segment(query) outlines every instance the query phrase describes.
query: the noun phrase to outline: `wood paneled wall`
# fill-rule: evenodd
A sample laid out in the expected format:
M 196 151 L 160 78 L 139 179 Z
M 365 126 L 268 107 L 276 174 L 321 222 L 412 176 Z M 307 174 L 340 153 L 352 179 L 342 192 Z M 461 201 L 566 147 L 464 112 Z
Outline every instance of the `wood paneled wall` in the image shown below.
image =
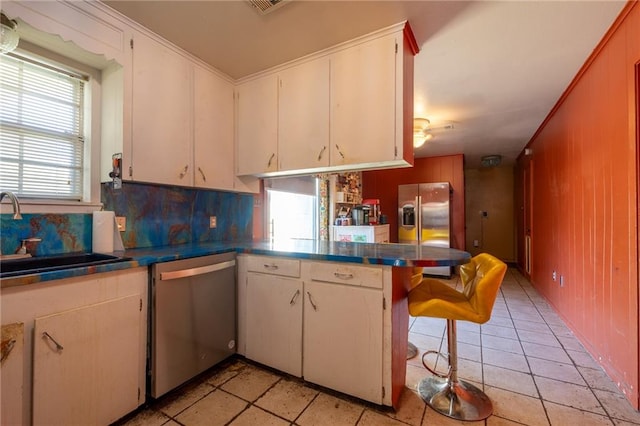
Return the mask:
M 616 22 L 564 94 L 529 144 L 534 153 L 526 159 L 520 158 L 517 182 L 523 181 L 525 167 L 530 167 L 532 174 L 532 283 L 556 309 L 589 351 L 619 386 L 634 406 L 638 408 L 639 367 L 638 340 L 638 199 L 637 108 L 636 69 L 640 60 L 640 3 L 629 2 Z M 551 278 L 554 270 L 558 275 L 556 282 Z M 516 194 L 516 200 L 525 198 Z
M 422 158 L 415 159 L 414 166 L 410 168 L 402 168 L 386 170 L 366 171 L 362 173 L 362 184 L 363 198 L 376 198 L 380 199 L 382 213 L 387 215 L 390 226 L 390 242 L 398 242 L 398 185 L 414 183 L 437 182 L 449 182 L 453 188 L 452 207 L 452 247 L 459 249 L 465 249 L 465 201 L 463 155 L 458 155 L 449 156 Z

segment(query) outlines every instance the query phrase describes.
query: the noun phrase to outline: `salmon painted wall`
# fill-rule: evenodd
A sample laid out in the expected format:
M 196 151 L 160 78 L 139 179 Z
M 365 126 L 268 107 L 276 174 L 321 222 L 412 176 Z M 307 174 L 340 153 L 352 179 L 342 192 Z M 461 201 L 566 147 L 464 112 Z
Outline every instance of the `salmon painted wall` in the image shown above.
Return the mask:
M 640 3 L 630 2 L 566 91 L 528 146 L 534 153 L 525 160 L 520 158 L 517 182 L 522 182 L 526 165 L 530 163 L 532 182 L 532 260 L 531 279 L 533 284 L 560 314 L 588 350 L 618 385 L 634 406 L 638 408 L 639 367 L 638 346 L 638 210 L 637 95 L 635 70 L 640 62 Z M 552 271 L 557 271 L 558 279 L 552 280 Z
M 454 155 L 446 156 L 415 159 L 414 166 L 409 168 L 369 171 L 362 172 L 362 184 L 363 198 L 376 198 L 380 199 L 382 213 L 387 215 L 390 226 L 390 242 L 398 242 L 398 185 L 414 183 L 437 182 L 450 182 L 453 189 L 452 204 L 452 248 L 465 249 L 465 201 L 463 155 Z

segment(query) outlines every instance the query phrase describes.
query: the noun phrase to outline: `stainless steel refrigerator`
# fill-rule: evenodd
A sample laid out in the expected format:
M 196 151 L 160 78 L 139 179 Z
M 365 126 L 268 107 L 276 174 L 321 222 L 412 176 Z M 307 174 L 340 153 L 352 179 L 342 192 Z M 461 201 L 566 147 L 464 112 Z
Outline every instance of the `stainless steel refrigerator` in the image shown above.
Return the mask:
M 399 185 L 398 190 L 399 201 L 398 206 L 398 216 L 399 220 L 398 233 L 399 243 L 420 244 L 429 246 L 450 247 L 451 235 L 451 185 L 447 182 L 429 183 Z M 424 268 L 424 274 L 451 277 L 451 267 Z

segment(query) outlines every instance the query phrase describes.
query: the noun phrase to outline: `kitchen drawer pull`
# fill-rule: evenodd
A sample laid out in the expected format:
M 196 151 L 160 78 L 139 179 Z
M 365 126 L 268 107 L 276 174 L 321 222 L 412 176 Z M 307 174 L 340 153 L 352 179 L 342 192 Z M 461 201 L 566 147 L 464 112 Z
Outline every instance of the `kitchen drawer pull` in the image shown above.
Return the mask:
M 270 270 L 278 270 L 278 265 L 272 264 L 263 264 L 264 268 Z
M 182 179 L 186 176 L 189 166 L 187 165 L 186 164 L 183 170 L 179 175 L 179 178 Z
M 317 160 L 318 161 L 320 161 L 322 158 L 324 151 L 325 153 L 326 147 L 327 146 L 323 146 L 320 152 L 319 153 Z
M 309 301 L 312 306 L 314 310 L 314 311 L 318 311 L 317 306 L 314 302 L 310 293 L 311 292 L 307 292 L 308 298 L 309 296 Z
M 349 279 L 353 279 L 354 277 L 355 276 L 351 273 L 346 273 L 334 272 L 334 276 L 337 278 L 346 280 Z
M 300 290 L 296 290 L 296 291 L 291 300 L 290 301 L 290 305 L 294 305 L 295 304 L 297 299 L 300 294 Z
M 203 181 L 206 182 L 206 177 L 203 171 L 199 166 L 198 169 L 198 170 L 200 173 Z
M 56 348 L 57 351 L 61 351 L 64 349 L 62 345 L 61 345 L 50 335 L 46 331 L 42 333 L 43 338 L 47 338 L 49 339 L 55 344 Z
M 205 266 L 181 270 L 176 271 L 160 272 L 160 280 L 165 281 L 187 277 L 195 276 L 209 273 L 226 269 L 231 267 L 235 267 L 235 260 L 228 261 Z
M 271 167 L 272 162 L 275 156 L 275 153 L 272 153 L 271 157 L 269 159 L 268 163 L 268 167 Z
M 338 150 L 338 152 L 342 159 L 346 158 L 345 157 L 340 148 L 337 144 L 335 145 L 337 150 Z

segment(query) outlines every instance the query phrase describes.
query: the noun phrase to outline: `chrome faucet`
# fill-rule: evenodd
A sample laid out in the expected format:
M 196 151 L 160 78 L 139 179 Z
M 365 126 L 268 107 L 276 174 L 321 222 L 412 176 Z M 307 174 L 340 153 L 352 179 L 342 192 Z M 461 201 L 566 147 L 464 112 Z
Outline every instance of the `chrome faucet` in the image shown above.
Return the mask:
M 20 211 L 20 207 L 18 199 L 12 192 L 7 191 L 5 192 L 1 192 L 0 195 L 0 202 L 6 195 L 10 199 L 12 204 L 14 215 L 13 214 L 13 219 L 17 220 L 22 219 L 22 217 Z

